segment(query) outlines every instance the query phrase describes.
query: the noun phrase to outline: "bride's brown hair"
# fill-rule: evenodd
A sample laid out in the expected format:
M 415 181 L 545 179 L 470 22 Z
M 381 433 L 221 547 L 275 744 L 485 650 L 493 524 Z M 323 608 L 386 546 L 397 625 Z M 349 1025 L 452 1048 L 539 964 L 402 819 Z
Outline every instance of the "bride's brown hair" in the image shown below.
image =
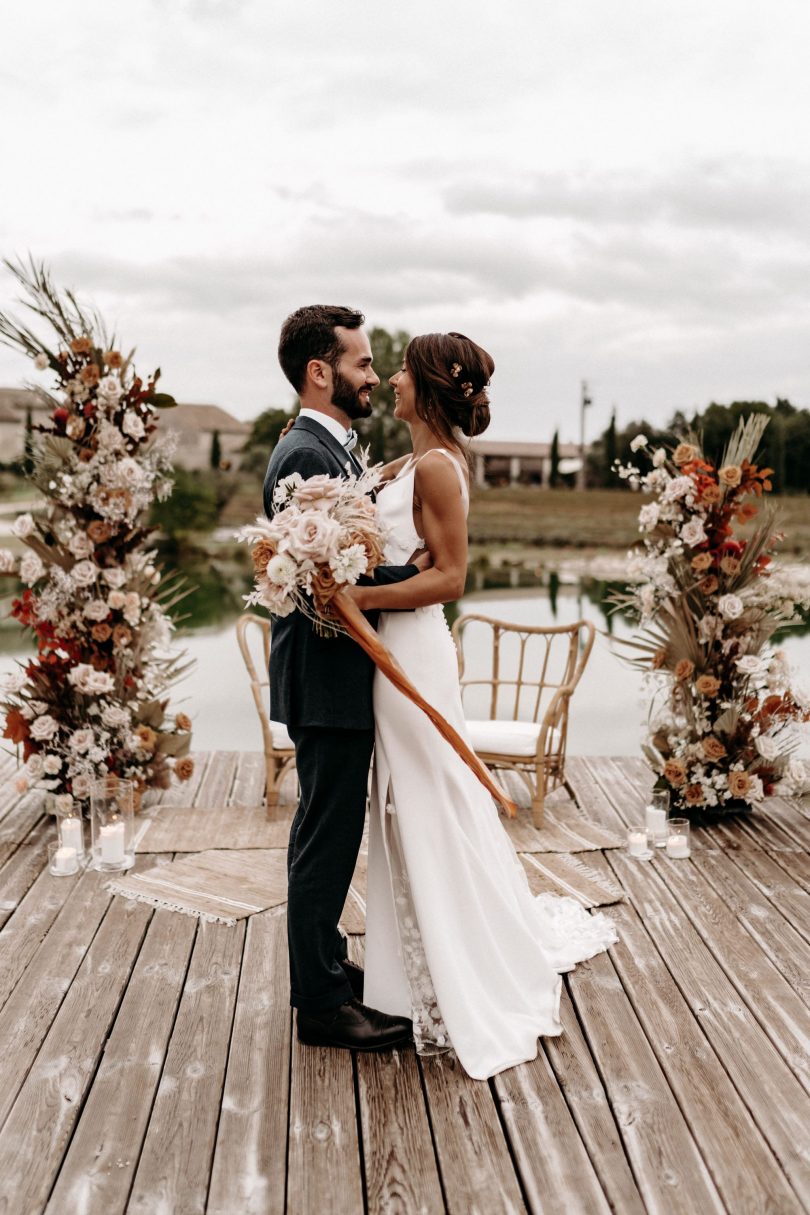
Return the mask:
M 486 391 L 495 368 L 494 360 L 485 350 L 463 334 L 453 332 L 445 334 L 427 334 L 414 337 L 405 350 L 405 364 L 414 382 L 416 413 L 438 437 L 454 448 L 460 446 L 454 431 L 459 428 L 465 436 L 472 437 L 484 432 L 490 423 L 489 397 Z

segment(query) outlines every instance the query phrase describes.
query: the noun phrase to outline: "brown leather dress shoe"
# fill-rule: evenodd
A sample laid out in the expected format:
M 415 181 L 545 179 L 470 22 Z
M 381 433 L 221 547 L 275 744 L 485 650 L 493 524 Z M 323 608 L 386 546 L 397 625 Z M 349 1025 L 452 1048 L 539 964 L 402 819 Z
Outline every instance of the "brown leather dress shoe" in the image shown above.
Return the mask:
M 344 959 L 339 962 L 349 981 L 354 996 L 357 1000 L 362 1001 L 364 985 L 364 970 L 360 967 L 347 959 Z
M 412 1040 L 412 1022 L 406 1018 L 392 1016 L 367 1007 L 354 998 L 336 1008 L 317 1013 L 297 1012 L 297 1025 L 298 1041 L 308 1045 L 322 1045 L 361 1051 L 381 1051 L 407 1046 Z

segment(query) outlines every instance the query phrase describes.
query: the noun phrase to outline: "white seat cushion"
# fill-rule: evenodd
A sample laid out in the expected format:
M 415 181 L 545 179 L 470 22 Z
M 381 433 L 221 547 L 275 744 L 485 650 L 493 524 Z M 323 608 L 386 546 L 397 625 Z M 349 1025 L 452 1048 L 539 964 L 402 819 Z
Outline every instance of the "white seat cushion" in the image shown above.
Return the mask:
M 532 759 L 536 754 L 539 736 L 541 727 L 539 723 L 501 720 L 467 720 L 466 724 L 473 748 L 476 752 L 502 754 Z M 556 746 L 558 735 L 557 730 L 551 730 L 551 747 Z
M 274 750 L 290 750 L 294 749 L 294 745 L 289 735 L 285 724 L 271 721 L 270 726 Z

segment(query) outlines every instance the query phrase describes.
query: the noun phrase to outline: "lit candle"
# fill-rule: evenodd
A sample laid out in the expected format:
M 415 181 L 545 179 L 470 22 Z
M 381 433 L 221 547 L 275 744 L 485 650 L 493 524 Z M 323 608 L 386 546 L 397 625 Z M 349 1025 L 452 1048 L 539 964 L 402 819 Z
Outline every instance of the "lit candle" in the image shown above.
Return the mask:
M 687 858 L 690 854 L 689 843 L 687 837 L 681 834 L 673 834 L 668 839 L 666 845 L 666 854 L 671 857 L 676 858 Z
M 74 873 L 77 867 L 77 851 L 75 847 L 65 846 L 60 846 L 53 855 L 52 865 L 54 873 L 68 875 Z
M 648 841 L 646 831 L 642 830 L 629 831 L 628 840 L 629 855 L 638 857 L 646 855 L 648 851 Z
M 59 837 L 61 845 L 74 848 L 78 857 L 84 852 L 83 844 L 82 822 L 77 816 L 70 816 L 60 820 L 59 829 Z
M 124 861 L 125 851 L 125 828 L 123 822 L 116 822 L 101 827 L 99 832 L 101 847 L 101 858 L 103 864 L 116 864 Z
M 647 831 L 651 833 L 657 843 L 664 841 L 666 837 L 667 825 L 667 815 L 665 809 L 657 807 L 653 805 L 646 805 L 646 823 Z

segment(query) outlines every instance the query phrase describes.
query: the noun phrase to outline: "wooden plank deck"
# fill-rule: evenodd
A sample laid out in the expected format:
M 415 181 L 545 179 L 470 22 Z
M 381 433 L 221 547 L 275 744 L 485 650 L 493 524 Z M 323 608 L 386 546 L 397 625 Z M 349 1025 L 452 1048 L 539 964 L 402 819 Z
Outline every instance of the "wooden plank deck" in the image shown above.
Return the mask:
M 299 1046 L 289 1006 L 284 906 L 227 927 L 111 898 L 99 873 L 54 879 L 45 870 L 45 846 L 53 831 L 35 798 L 11 795 L 7 763 L 0 784 L 0 1211 L 7 1215 L 214 1212 L 218 1215 L 359 1215 L 366 1212 L 541 1213 L 548 1215 L 810 1212 L 810 807 L 775 800 L 753 816 L 696 832 L 691 861 L 632 862 L 623 852 L 588 853 L 588 863 L 621 886 L 626 900 L 608 909 L 621 931 L 619 944 L 565 977 L 562 1037 L 542 1040 L 537 1058 L 485 1082 L 474 1082 L 447 1058 L 419 1060 L 412 1050 L 371 1056 Z M 616 830 L 639 820 L 649 777 L 640 761 L 573 757 L 567 770 L 571 789 L 586 816 Z M 199 757 L 193 784 L 165 795 L 168 805 L 192 795 L 199 806 L 248 806 L 260 796 L 264 765 L 254 754 L 218 753 Z M 351 955 L 362 964 L 363 937 L 350 936 Z M 363 925 L 355 905 L 347 908 L 347 926 Z M 532 828 L 525 822 L 518 837 L 528 849 Z

